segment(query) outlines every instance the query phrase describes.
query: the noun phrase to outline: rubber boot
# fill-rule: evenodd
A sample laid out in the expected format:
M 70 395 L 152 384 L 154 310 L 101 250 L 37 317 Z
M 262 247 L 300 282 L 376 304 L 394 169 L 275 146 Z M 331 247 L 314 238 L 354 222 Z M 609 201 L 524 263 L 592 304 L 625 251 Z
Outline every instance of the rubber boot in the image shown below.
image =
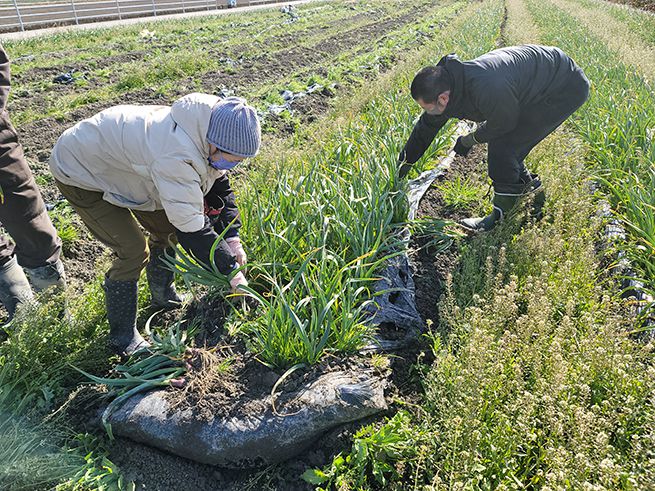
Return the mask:
M 493 209 L 490 214 L 485 217 L 479 217 L 464 219 L 461 223 L 467 228 L 476 232 L 489 231 L 512 210 L 521 197 L 520 194 L 511 195 L 507 194 L 494 193 L 493 201 Z
M 533 194 L 533 198 L 531 208 L 531 215 L 536 221 L 540 220 L 543 216 L 543 208 L 545 204 L 546 198 L 546 194 L 543 188 L 542 182 L 537 174 L 531 174 L 532 180 L 529 184 L 529 194 Z
M 150 252 L 150 258 L 146 268 L 146 275 L 151 294 L 151 305 L 155 308 L 174 308 L 178 307 L 186 300 L 177 294 L 174 284 L 174 272 L 167 268 L 164 260 L 166 252 L 170 256 L 175 256 L 175 249 L 171 247 L 167 248 L 152 248 Z
M 64 290 L 66 286 L 66 277 L 62 261 L 59 259 L 54 263 L 35 268 L 24 268 L 27 275 L 36 292 L 44 291 L 52 287 L 56 287 L 57 289 Z
M 462 223 L 465 227 L 477 232 L 486 231 L 490 230 L 495 226 L 497 222 L 509 216 L 518 204 L 527 197 L 533 196 L 531 205 L 530 214 L 535 220 L 540 220 L 543 215 L 543 207 L 545 203 L 546 196 L 541 182 L 537 174 L 527 174 L 530 176 L 525 178 L 525 182 L 516 185 L 504 186 L 508 192 L 494 192 L 493 202 L 493 209 L 491 213 L 485 217 L 464 219 Z
M 103 285 L 106 296 L 106 305 L 107 315 L 110 327 L 109 340 L 110 349 L 116 354 L 128 356 L 140 349 L 151 346 L 139 333 L 136 327 L 138 293 L 136 280 L 123 281 L 110 279 L 106 277 Z
M 9 320 L 13 319 L 16 309 L 19 304 L 28 302 L 33 299 L 33 293 L 31 287 L 23 269 L 18 263 L 14 255 L 9 261 L 0 267 L 0 300 L 9 314 Z

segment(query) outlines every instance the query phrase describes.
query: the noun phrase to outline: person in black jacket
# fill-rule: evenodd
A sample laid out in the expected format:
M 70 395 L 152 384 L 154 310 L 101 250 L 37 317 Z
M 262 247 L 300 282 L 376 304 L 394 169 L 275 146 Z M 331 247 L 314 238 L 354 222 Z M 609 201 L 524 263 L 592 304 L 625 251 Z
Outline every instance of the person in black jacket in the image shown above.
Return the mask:
M 424 110 L 399 157 L 400 174 L 403 178 L 412 166 L 424 153 L 438 132 L 451 117 L 479 122 L 475 131 L 458 138 L 453 150 L 457 155 L 466 156 L 474 145 L 488 143 L 488 172 L 494 187 L 493 212 L 484 218 L 472 218 L 462 221 L 465 226 L 476 231 L 488 231 L 512 209 L 523 196 L 530 194 L 534 196 L 533 213 L 538 217 L 546 197 L 538 176 L 529 172 L 524 162 L 531 149 L 558 127 L 588 99 L 590 83 L 579 66 L 559 48 L 534 45 L 522 45 L 494 50 L 470 61 L 460 61 L 454 53 L 443 57 L 436 66 L 428 66 L 418 72 L 411 85 L 411 95 Z

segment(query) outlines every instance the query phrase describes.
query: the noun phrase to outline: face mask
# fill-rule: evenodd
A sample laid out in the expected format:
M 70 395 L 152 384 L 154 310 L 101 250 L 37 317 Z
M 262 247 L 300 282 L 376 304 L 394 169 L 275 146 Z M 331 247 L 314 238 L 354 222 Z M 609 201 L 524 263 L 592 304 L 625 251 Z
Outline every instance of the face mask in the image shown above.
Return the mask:
M 440 111 L 438 106 L 435 105 L 429 109 L 426 109 L 425 112 L 430 115 L 434 115 L 435 116 L 440 115 L 444 112 L 442 111 Z
M 217 160 L 212 160 L 210 156 L 207 161 L 211 167 L 218 170 L 230 170 L 234 168 L 239 162 L 233 162 L 228 160 L 223 157 Z

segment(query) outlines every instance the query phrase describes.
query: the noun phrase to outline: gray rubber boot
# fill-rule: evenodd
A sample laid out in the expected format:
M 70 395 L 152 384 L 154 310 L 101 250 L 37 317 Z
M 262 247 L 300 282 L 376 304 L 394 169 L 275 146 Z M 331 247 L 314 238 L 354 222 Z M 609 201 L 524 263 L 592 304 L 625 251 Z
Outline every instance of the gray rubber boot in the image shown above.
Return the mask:
M 0 300 L 9 314 L 9 320 L 13 319 L 16 309 L 19 304 L 28 302 L 33 299 L 33 292 L 24 271 L 18 263 L 15 255 L 5 264 L 0 267 Z
M 62 261 L 59 258 L 55 263 L 35 268 L 23 268 L 36 292 L 40 292 L 53 287 L 64 290 L 66 286 L 66 277 Z
M 146 274 L 149 287 L 151 294 L 151 305 L 155 308 L 174 308 L 178 307 L 186 300 L 177 293 L 174 284 L 174 272 L 167 268 L 163 260 L 166 253 L 170 256 L 175 256 L 175 249 L 171 247 L 165 249 L 161 248 L 152 248 L 150 252 L 150 258 L 146 268 Z
M 106 305 L 107 315 L 110 327 L 109 340 L 110 349 L 116 354 L 128 356 L 140 349 L 151 346 L 139 333 L 136 327 L 138 293 L 136 280 L 125 281 L 113 280 L 106 277 L 103 285 L 106 296 Z

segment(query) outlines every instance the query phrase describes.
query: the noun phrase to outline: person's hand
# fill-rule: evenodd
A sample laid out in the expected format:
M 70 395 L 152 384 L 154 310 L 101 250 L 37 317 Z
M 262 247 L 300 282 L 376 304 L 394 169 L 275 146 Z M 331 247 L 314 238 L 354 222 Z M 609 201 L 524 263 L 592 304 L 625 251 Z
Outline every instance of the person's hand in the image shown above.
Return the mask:
M 248 286 L 248 282 L 242 272 L 238 272 L 230 281 L 231 290 L 233 294 L 243 293 L 243 291 L 239 289 L 239 286 Z
M 398 165 L 399 169 L 398 176 L 399 178 L 404 179 L 407 175 L 411 169 L 412 165 L 407 163 L 403 161 L 398 161 Z
M 247 256 L 244 250 L 239 237 L 233 237 L 226 239 L 226 241 L 236 259 L 236 260 L 240 267 L 243 266 L 247 263 Z
M 457 140 L 455 145 L 453 149 L 456 155 L 466 157 L 469 153 L 472 147 L 473 146 L 467 146 L 463 136 L 460 136 Z
M 466 157 L 470 151 L 473 146 L 479 142 L 475 138 L 474 132 L 459 137 L 457 140 L 453 150 L 457 155 Z

